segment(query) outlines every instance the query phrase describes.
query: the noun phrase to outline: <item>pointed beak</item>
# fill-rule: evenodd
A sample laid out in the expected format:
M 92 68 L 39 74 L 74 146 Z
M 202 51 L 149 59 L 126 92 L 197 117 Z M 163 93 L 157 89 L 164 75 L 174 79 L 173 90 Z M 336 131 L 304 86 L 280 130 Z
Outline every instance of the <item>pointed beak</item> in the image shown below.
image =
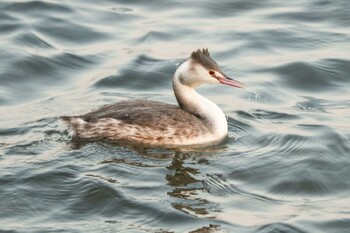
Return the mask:
M 219 82 L 223 84 L 239 88 L 245 88 L 245 84 L 242 83 L 233 79 L 232 79 L 229 77 L 225 75 L 217 77 L 216 77 Z

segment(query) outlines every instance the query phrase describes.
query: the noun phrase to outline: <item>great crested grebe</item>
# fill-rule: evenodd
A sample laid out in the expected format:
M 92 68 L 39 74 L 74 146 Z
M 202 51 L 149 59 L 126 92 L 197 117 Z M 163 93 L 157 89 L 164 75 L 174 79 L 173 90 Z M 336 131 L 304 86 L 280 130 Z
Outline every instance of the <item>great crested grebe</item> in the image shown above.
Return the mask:
M 72 128 L 73 132 L 73 139 L 104 140 L 122 142 L 145 146 L 171 148 L 185 146 L 208 146 L 217 144 L 224 140 L 227 134 L 228 129 L 226 117 L 220 108 L 211 101 L 195 92 L 195 88 L 202 84 L 224 84 L 240 88 L 245 85 L 226 76 L 219 66 L 211 57 L 207 49 L 193 51 L 191 56 L 179 65 L 173 77 L 172 83 L 174 92 L 179 106 L 154 101 L 142 100 L 128 100 L 105 106 L 95 111 L 79 116 L 64 116 L 60 118 L 68 123 Z

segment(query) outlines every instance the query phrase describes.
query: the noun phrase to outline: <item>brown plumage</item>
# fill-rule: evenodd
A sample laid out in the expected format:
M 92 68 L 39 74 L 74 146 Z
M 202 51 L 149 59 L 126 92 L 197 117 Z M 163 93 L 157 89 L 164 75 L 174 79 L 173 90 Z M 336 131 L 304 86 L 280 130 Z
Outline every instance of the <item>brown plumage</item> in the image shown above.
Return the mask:
M 71 125 L 73 129 L 73 139 L 89 139 L 117 141 L 123 141 L 129 143 L 145 145 L 160 146 L 164 147 L 177 146 L 176 141 L 184 143 L 189 140 L 206 134 L 208 130 L 201 120 L 195 116 L 177 106 L 160 102 L 144 100 L 126 100 L 114 104 L 106 105 L 97 110 L 91 112 L 80 116 L 63 116 L 60 118 Z M 191 128 L 187 128 L 190 124 Z

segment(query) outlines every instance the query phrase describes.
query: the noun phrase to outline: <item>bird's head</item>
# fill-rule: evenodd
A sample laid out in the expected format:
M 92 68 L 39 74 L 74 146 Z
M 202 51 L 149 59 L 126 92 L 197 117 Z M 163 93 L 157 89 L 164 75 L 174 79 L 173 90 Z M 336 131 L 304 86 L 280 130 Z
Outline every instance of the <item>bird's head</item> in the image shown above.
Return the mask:
M 194 88 L 202 84 L 223 84 L 240 88 L 242 88 L 246 86 L 242 83 L 232 79 L 225 74 L 219 66 L 210 56 L 208 49 L 203 49 L 192 52 L 191 56 L 180 65 L 177 70 L 175 74 L 183 85 L 186 85 Z

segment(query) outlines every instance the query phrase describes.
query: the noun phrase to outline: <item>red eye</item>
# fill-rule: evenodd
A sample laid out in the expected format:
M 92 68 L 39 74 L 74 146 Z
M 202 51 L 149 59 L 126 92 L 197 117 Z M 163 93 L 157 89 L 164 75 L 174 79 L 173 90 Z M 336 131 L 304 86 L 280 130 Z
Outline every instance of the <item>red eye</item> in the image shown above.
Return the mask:
M 210 75 L 214 75 L 216 73 L 212 70 L 210 70 L 209 73 Z

